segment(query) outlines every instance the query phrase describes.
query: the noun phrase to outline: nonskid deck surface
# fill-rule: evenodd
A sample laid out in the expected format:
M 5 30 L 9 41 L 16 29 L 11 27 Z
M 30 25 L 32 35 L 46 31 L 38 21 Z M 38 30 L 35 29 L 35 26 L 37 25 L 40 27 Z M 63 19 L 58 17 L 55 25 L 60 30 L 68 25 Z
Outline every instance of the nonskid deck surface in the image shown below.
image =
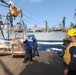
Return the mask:
M 24 57 L 20 58 L 22 57 L 11 57 L 11 55 L 1 56 L 0 57 L 0 72 L 1 70 L 0 75 L 7 75 L 5 74 L 10 75 L 63 75 L 64 65 L 63 64 L 62 57 L 60 57 L 55 53 L 54 52 L 51 56 L 48 52 L 39 52 L 40 56 L 38 58 L 36 55 L 35 59 L 34 57 L 32 62 L 30 61 L 26 62 L 28 63 L 23 63 Z

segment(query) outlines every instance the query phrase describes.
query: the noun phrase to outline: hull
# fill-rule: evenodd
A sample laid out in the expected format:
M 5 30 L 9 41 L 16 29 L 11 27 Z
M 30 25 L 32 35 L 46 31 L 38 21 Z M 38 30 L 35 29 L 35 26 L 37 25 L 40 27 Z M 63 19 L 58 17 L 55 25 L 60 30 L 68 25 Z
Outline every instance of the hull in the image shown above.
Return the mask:
M 26 32 L 28 33 L 24 32 L 15 32 L 13 31 L 8 33 L 8 31 L 4 30 L 3 31 L 5 38 L 6 39 L 11 39 L 17 37 L 22 37 L 27 38 L 27 35 L 30 34 L 34 34 L 39 43 L 48 44 L 52 44 L 50 43 L 54 44 L 52 43 L 57 44 L 62 44 L 64 37 L 65 39 L 66 34 L 67 33 L 62 31 L 58 31 L 44 32 L 34 32 L 30 33 Z M 0 36 L 1 37 L 2 37 L 1 33 Z
M 64 37 L 65 39 L 66 33 L 67 32 L 59 31 L 54 31 L 50 32 L 37 32 L 33 33 L 38 41 L 38 42 L 42 43 L 42 42 L 46 44 L 49 43 L 47 44 L 54 43 L 58 43 L 62 44 Z M 29 34 L 29 33 L 28 32 L 28 34 Z

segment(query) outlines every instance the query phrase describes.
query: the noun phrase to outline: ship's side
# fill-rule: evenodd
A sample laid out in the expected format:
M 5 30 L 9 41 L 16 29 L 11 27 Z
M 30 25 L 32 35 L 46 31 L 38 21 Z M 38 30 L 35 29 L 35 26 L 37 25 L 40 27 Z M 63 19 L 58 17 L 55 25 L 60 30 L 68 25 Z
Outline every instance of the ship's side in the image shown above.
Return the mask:
M 36 37 L 38 41 L 45 42 L 62 42 L 63 40 L 63 38 L 65 38 L 66 33 L 62 31 L 54 31 L 50 32 L 43 32 L 39 33 L 41 32 L 35 33 L 34 34 Z
M 66 32 L 60 31 L 53 31 L 51 32 L 40 32 L 28 33 L 26 34 L 34 34 L 36 38 L 38 41 L 38 42 L 49 43 L 59 43 L 57 42 L 62 43 L 64 38 L 65 38 L 66 34 Z

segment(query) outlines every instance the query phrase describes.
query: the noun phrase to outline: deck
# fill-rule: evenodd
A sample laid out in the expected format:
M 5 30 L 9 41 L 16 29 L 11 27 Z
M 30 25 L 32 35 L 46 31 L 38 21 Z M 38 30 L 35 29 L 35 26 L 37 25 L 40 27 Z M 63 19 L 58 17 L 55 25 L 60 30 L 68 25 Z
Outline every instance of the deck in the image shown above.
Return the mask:
M 30 61 L 26 62 L 28 63 L 23 63 L 24 57 L 25 56 L 21 57 L 17 57 L 19 56 L 16 57 L 13 57 L 13 59 L 11 55 L 0 56 L 0 72 L 1 70 L 0 75 L 63 75 L 64 66 L 63 63 L 62 57 L 60 57 L 55 53 L 52 54 L 52 55 L 47 52 L 39 52 L 40 56 L 41 57 L 37 57 L 36 55 L 35 59 L 34 57 L 32 62 Z

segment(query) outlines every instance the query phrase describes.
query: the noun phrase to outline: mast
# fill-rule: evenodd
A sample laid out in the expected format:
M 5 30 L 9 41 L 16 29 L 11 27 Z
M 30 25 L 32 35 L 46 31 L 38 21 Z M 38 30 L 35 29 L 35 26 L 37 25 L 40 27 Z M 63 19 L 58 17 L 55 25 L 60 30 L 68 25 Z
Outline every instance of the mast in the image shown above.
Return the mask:
M 63 19 L 62 24 L 63 22 L 63 26 L 65 29 L 65 21 L 66 17 L 64 15 Z
M 76 26 L 76 8 L 75 10 L 74 18 L 75 20 L 75 28 Z
M 47 20 L 43 22 L 45 22 L 45 30 L 47 33 L 48 29 L 48 25 Z

